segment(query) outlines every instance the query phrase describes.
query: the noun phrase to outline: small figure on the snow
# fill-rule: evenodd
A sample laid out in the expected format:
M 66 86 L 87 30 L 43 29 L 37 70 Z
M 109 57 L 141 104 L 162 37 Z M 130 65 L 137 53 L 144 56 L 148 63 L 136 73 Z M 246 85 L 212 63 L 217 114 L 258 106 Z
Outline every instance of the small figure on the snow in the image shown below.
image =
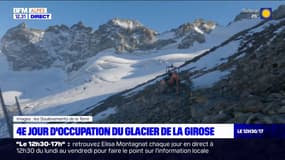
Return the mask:
M 179 90 L 180 80 L 178 73 L 178 69 L 172 65 L 169 66 L 168 65 L 166 69 L 167 75 L 163 80 L 162 79 L 160 83 L 161 91 L 164 92 L 165 92 L 169 90 L 174 91 L 175 89 L 176 94 L 179 94 Z

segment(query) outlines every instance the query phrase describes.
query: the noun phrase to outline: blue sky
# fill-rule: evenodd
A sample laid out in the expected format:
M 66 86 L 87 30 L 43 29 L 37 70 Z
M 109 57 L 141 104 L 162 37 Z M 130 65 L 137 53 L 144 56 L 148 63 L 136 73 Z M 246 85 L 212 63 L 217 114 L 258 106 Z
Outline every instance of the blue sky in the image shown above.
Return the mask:
M 47 2 L 31 1 L 24 2 L 18 1 L 2 1 L 0 4 L 0 37 L 10 28 L 24 21 L 14 20 L 12 18 L 12 9 L 15 7 L 44 7 L 48 8 L 48 11 L 53 14 L 53 19 L 49 21 L 25 21 L 29 27 L 44 29 L 51 25 L 62 24 L 70 26 L 80 21 L 82 21 L 85 25 L 93 27 L 95 30 L 100 25 L 115 17 L 131 19 L 135 19 L 147 26 L 159 32 L 165 31 L 176 27 L 186 22 L 190 22 L 198 18 L 202 18 L 215 21 L 222 25 L 226 25 L 244 8 L 258 9 L 264 7 L 270 7 L 274 9 L 278 7 L 281 4 L 285 4 L 285 1 L 252 1 L 248 2 L 244 1 L 177 1 L 168 2 L 170 1 L 157 1 L 153 2 L 147 1 L 116 1 L 112 2 L 110 1 L 106 2 L 102 1 L 63 1 L 59 2 L 55 1 L 45 1 Z

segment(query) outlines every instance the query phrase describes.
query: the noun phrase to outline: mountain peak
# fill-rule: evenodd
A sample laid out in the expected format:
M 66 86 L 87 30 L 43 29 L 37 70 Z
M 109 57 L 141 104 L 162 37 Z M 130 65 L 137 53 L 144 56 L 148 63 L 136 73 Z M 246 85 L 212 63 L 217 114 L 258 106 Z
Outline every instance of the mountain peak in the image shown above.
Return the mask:
M 198 34 L 210 33 L 216 27 L 216 23 L 212 21 L 207 21 L 203 19 L 197 19 L 192 22 L 188 22 L 181 25 L 176 29 L 173 30 L 175 31 L 177 36 L 182 36 L 190 32 L 194 32 L 193 31 L 200 33 Z
M 273 18 L 277 19 L 285 17 L 285 5 L 281 5 L 274 11 L 273 12 Z
M 113 18 L 115 19 L 112 19 L 107 23 L 111 25 L 120 27 L 126 29 L 133 29 L 138 27 L 142 27 L 143 25 L 139 22 L 135 20 L 125 19 L 117 18 Z
M 259 11 L 255 9 L 242 9 L 242 11 L 235 17 L 234 22 L 239 21 L 246 19 L 255 19 L 259 17 Z
M 24 22 L 21 23 L 13 28 L 17 29 L 26 29 L 27 28 L 27 24 Z
M 71 26 L 71 29 L 76 29 L 85 28 L 86 27 L 82 21 L 79 21 L 79 22 Z

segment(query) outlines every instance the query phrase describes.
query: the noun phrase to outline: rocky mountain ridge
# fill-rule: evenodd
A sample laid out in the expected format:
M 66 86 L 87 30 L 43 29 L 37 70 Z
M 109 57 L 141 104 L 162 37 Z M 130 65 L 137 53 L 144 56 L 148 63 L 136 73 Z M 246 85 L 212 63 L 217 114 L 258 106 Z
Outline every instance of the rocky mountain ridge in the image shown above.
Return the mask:
M 174 36 L 167 39 L 159 39 L 159 34 L 153 30 L 146 27 L 139 22 L 134 20 L 130 20 L 115 18 L 102 25 L 96 30 L 86 26 L 81 22 L 80 22 L 69 27 L 65 25 L 57 25 L 48 27 L 46 30 L 41 30 L 28 28 L 24 22 L 15 27 L 8 30 L 1 40 L 1 49 L 11 64 L 13 69 L 17 71 L 24 70 L 35 70 L 53 67 L 58 67 L 70 72 L 78 70 L 83 65 L 87 62 L 89 58 L 106 49 L 112 49 L 119 53 L 129 53 L 137 51 L 144 51 L 156 49 L 159 49 L 170 44 L 178 43 L 178 48 L 188 48 L 192 46 L 194 42 L 203 43 L 205 40 L 205 35 L 211 32 L 215 27 L 215 23 L 202 20 L 203 19 L 197 20 L 192 23 L 187 23 L 178 27 L 177 29 L 173 29 L 170 31 L 175 32 Z M 32 61 L 35 63 L 30 63 Z

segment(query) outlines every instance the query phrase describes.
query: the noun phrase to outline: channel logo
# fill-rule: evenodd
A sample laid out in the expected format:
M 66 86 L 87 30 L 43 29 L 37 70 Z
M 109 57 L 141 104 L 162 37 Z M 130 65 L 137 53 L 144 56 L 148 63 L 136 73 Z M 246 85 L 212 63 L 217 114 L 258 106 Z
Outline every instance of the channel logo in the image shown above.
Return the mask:
M 13 8 L 13 19 L 16 20 L 47 20 L 51 20 L 52 18 L 52 14 L 48 12 L 47 8 Z
M 271 19 L 272 17 L 272 9 L 270 8 L 261 8 L 260 11 L 260 15 L 261 19 L 268 20 L 266 19 Z

